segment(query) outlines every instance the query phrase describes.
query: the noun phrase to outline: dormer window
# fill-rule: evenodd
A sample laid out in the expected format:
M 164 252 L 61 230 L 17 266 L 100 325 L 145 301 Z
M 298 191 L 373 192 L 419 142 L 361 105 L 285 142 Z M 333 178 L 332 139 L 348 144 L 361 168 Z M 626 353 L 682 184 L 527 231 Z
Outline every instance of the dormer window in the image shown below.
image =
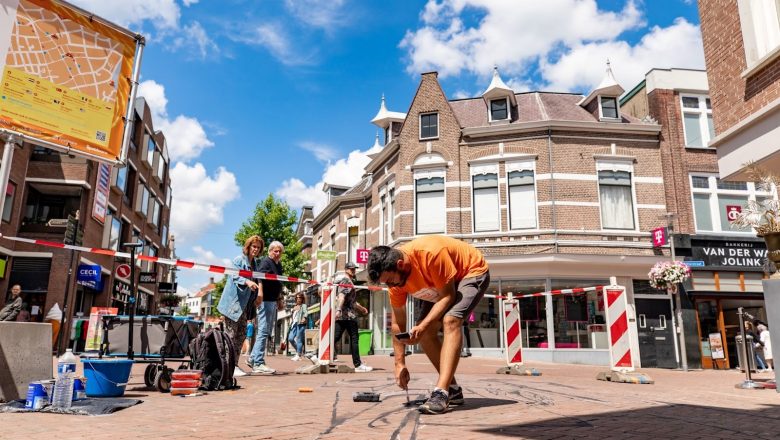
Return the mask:
M 502 98 L 500 99 L 495 99 L 490 101 L 490 121 L 499 121 L 508 119 L 509 115 L 509 107 L 508 98 Z
M 618 109 L 617 98 L 613 97 L 605 97 L 599 96 L 600 119 L 619 119 L 619 113 Z
M 420 139 L 429 139 L 438 138 L 438 113 L 430 113 L 426 114 L 420 114 Z
M 387 145 L 391 140 L 390 135 L 391 137 L 391 132 L 389 124 L 388 126 L 384 128 L 384 135 L 385 145 Z

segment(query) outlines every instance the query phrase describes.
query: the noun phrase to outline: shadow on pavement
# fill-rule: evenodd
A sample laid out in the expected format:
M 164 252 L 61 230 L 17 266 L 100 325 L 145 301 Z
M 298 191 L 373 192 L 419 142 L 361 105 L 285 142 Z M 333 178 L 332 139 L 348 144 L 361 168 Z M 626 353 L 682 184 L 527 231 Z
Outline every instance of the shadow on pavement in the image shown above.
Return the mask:
M 665 405 L 646 409 L 558 417 L 542 421 L 498 426 L 473 431 L 492 436 L 518 437 L 528 439 L 570 438 L 585 439 L 628 438 L 664 438 L 668 439 L 709 438 L 748 439 L 754 440 L 765 439 L 776 439 L 780 430 L 780 405 L 769 405 L 759 410 L 744 410 L 691 405 Z M 767 399 L 776 400 L 775 393 L 767 394 Z M 480 399 L 470 399 L 468 403 Z
M 481 409 L 498 406 L 518 404 L 523 404 L 515 400 L 487 398 L 482 397 L 475 398 L 467 397 L 464 405 L 454 408 L 458 412 Z

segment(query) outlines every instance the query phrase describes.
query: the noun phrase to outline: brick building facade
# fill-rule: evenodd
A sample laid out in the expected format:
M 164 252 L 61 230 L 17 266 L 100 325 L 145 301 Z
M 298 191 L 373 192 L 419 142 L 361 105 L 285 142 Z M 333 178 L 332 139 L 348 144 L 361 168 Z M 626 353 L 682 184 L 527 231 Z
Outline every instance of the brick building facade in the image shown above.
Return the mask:
M 752 230 L 733 229 L 728 222 L 728 207 L 745 205 L 747 201 L 775 195 L 760 192 L 752 182 L 728 182 L 720 179 L 716 151 L 707 144 L 714 138 L 713 113 L 706 71 L 683 69 L 651 69 L 639 84 L 621 99 L 621 109 L 639 119 L 651 118 L 661 124 L 660 149 L 666 193 L 666 204 L 673 217 L 674 240 L 677 259 L 690 261 L 693 266 L 693 276 L 685 285 L 687 295 L 682 295 L 689 366 L 728 368 L 736 365 L 736 347 L 734 339 L 739 329 L 736 307 L 741 307 L 761 319 L 765 319 L 761 281 L 764 277 L 763 258 L 753 258 L 765 252 L 763 241 L 756 238 Z M 661 298 L 656 295 L 636 298 L 637 313 L 641 315 L 645 306 L 647 323 L 639 323 L 640 344 L 645 336 L 644 347 L 656 344 L 660 312 L 669 317 L 671 297 Z M 709 340 L 713 334 L 720 338 L 725 348 L 724 358 L 713 358 Z M 729 258 L 727 257 L 748 252 L 751 258 Z M 715 258 L 721 251 L 727 258 Z
M 14 236 L 124 251 L 123 243 L 142 241 L 145 245 L 136 252 L 168 258 L 172 251 L 168 240 L 171 203 L 171 185 L 169 171 L 169 158 L 164 134 L 154 129 L 150 108 L 142 97 L 135 101 L 135 119 L 126 167 L 114 168 L 93 161 L 40 147 L 25 142 L 14 153 L 1 230 L 3 236 Z M 78 315 L 88 316 L 92 306 L 117 307 L 120 314 L 128 311 L 130 281 L 116 276 L 115 267 L 125 261 L 103 255 L 74 252 L 6 240 L 1 240 L 0 255 L 4 263 L 0 286 L 3 302 L 8 301 L 10 289 L 14 284 L 21 284 L 24 297 L 32 312 L 32 320 L 40 322 L 55 303 L 61 308 L 67 304 L 67 326 Z M 157 284 L 138 284 L 138 314 L 156 313 Z M 155 272 L 158 282 L 168 280 L 168 267 L 139 261 L 136 277 L 142 272 Z M 77 282 L 80 265 L 99 265 L 100 282 Z M 108 180 L 107 204 L 102 205 L 94 201 L 102 178 Z M 102 206 L 106 215 L 99 215 Z M 63 344 L 70 343 L 63 337 Z
M 330 248 L 338 253 L 337 263 L 312 260 L 313 277 L 324 281 L 342 268 L 347 260 L 356 261 L 356 250 L 382 244 L 397 246 L 425 233 L 447 234 L 473 244 L 485 254 L 491 269 L 490 295 L 531 293 L 546 290 L 608 283 L 610 276 L 616 276 L 632 296 L 635 289 L 645 290 L 647 270 L 664 251 L 653 249 L 648 230 L 663 225 L 666 208 L 658 124 L 640 120 L 621 111 L 617 99 L 623 92 L 608 70 L 604 81 L 587 96 L 540 92 L 516 94 L 504 84 L 497 72 L 485 93 L 477 98 L 448 100 L 434 72 L 424 74 L 407 114 L 386 111 L 384 100 L 373 122 L 385 130 L 385 145 L 371 157 L 362 181 L 331 201 L 313 220 L 313 251 Z M 605 364 L 609 361 L 603 324 L 603 305 L 594 294 L 579 298 L 549 297 L 524 301 L 524 345 L 530 349 L 526 357 L 551 361 Z M 487 354 L 500 354 L 499 299 L 485 297 L 471 321 L 472 347 Z M 389 350 L 389 305 L 382 294 L 372 296 L 369 328 L 374 330 L 374 351 Z M 630 336 L 635 349 L 638 345 L 634 327 Z
M 709 145 L 717 149 L 721 177 L 730 180 L 748 180 L 744 172 L 744 165 L 750 162 L 756 162 L 775 171 L 780 170 L 780 79 L 780 7 L 773 1 L 723 0 L 698 0 L 699 10 L 706 67 L 710 86 L 716 136 Z

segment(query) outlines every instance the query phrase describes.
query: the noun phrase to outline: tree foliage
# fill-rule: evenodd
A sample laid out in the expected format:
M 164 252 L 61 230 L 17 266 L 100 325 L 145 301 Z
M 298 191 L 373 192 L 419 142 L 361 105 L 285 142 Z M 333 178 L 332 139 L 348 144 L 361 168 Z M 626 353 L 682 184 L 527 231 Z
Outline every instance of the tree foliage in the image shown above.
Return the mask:
M 241 226 L 239 230 L 235 235 L 235 241 L 238 246 L 243 246 L 245 240 L 254 234 L 262 237 L 267 247 L 274 240 L 281 242 L 284 246 L 281 262 L 283 269 L 283 274 L 287 276 L 300 277 L 305 267 L 306 258 L 302 251 L 302 245 L 299 241 L 294 227 L 297 222 L 297 212 L 289 207 L 286 202 L 269 194 L 267 198 L 257 204 L 253 213 Z
M 191 311 L 188 305 L 184 304 L 185 305 L 180 306 L 178 313 L 181 316 L 187 316 L 189 315 Z

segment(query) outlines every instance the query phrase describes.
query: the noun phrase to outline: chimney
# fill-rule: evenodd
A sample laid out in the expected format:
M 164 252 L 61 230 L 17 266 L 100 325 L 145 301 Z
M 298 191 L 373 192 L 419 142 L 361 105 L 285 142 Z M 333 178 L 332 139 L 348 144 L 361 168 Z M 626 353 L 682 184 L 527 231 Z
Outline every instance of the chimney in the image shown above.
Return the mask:
M 214 277 L 210 277 L 209 280 L 209 284 L 214 284 L 215 282 Z

